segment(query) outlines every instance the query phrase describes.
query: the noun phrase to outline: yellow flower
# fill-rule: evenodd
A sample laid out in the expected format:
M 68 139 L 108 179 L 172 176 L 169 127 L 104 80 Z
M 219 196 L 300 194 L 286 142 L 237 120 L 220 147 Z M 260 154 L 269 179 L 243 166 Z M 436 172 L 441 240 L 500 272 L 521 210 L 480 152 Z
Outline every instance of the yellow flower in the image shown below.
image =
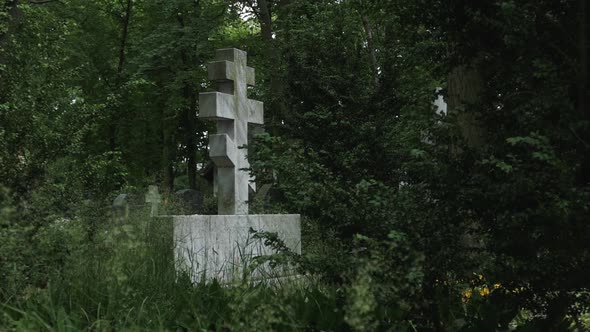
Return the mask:
M 470 298 L 471 298 L 472 294 L 472 289 L 466 289 L 468 290 L 464 290 L 462 294 L 463 296 L 462 301 L 463 303 L 467 303 Z
M 499 283 L 495 283 L 493 286 L 494 289 L 497 289 L 501 288 L 501 284 Z
M 482 296 L 486 296 L 490 294 L 490 291 L 488 287 L 486 286 L 487 287 L 483 287 L 480 291 L 480 295 Z

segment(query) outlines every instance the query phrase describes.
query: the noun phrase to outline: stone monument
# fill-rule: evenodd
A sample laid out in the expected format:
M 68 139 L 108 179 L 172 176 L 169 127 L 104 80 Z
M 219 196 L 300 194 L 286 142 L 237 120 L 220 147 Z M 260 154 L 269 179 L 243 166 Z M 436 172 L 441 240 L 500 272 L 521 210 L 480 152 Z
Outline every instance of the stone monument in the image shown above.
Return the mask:
M 218 215 L 173 216 L 175 249 L 177 260 L 183 269 L 188 269 L 194 281 L 216 279 L 227 282 L 237 278 L 253 257 L 272 253 L 270 248 L 265 247 L 261 240 L 253 240 L 250 230 L 275 232 L 293 252 L 301 253 L 300 215 L 248 215 L 248 199 L 249 187 L 255 191 L 255 186 L 248 172 L 249 164 L 247 158 L 248 124 L 263 125 L 263 103 L 247 98 L 247 85 L 255 85 L 255 70 L 247 65 L 247 52 L 232 48 L 217 50 L 215 61 L 208 64 L 209 79 L 217 83 L 218 91 L 201 93 L 199 97 L 200 117 L 217 121 L 217 133 L 209 136 L 210 156 L 215 165 L 214 180 L 217 186 L 218 206 Z M 263 276 L 263 272 L 259 269 L 254 272 L 254 277 Z
M 150 216 L 153 217 L 158 216 L 159 212 L 159 205 L 161 204 L 162 200 L 161 196 L 158 191 L 158 186 L 154 185 L 150 185 L 148 188 L 148 192 L 145 195 L 145 202 L 150 204 Z
M 129 194 L 119 194 L 114 200 L 112 206 L 112 212 L 114 220 L 118 222 L 123 222 L 129 218 Z
M 246 53 L 236 49 L 223 49 L 217 51 L 217 61 L 209 64 L 209 79 L 217 82 L 219 91 L 199 94 L 200 117 L 217 121 L 217 134 L 209 135 L 210 156 L 216 166 L 214 175 L 217 187 L 219 214 L 248 214 L 248 184 L 254 188 L 248 173 L 242 170 L 250 167 L 246 157 L 247 151 L 244 147 L 248 142 L 248 123 L 263 125 L 263 102 L 247 99 L 247 85 L 255 85 L 254 69 L 246 65 Z

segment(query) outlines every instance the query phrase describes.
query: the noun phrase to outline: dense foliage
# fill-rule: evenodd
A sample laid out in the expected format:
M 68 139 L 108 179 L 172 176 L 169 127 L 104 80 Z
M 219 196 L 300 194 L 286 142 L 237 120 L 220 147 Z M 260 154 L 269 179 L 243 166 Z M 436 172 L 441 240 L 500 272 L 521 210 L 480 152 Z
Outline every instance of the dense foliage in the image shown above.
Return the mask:
M 590 92 L 588 82 L 588 4 L 583 0 L 419 0 L 116 0 L 0 0 L 0 306 L 0 329 L 35 330 L 46 329 L 293 330 L 546 331 L 590 329 L 585 320 L 590 303 Z M 243 282 L 236 286 L 196 285 L 175 277 L 159 231 L 139 215 L 128 226 L 111 223 L 108 206 L 119 192 L 142 192 L 148 184 L 159 184 L 166 195 L 184 187 L 210 192 L 198 170 L 208 163 L 207 134 L 215 126 L 199 119 L 198 93 L 210 89 L 205 65 L 222 46 L 246 49 L 258 81 L 249 96 L 265 101 L 265 131 L 250 143 L 250 161 L 259 185 L 273 184 L 273 203 L 254 205 L 257 210 L 298 212 L 304 216 L 303 255 L 294 261 L 309 281 L 277 288 Z M 449 107 L 446 113 L 435 112 L 432 102 L 439 87 Z

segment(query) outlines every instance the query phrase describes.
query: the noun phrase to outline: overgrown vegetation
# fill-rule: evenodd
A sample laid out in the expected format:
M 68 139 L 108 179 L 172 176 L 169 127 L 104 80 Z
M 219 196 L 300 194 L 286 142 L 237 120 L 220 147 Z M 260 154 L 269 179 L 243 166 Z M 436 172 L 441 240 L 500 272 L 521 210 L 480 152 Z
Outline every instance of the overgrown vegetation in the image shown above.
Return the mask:
M 590 229 L 590 126 L 588 72 L 588 4 L 583 0 L 496 0 L 490 1 L 342 0 L 167 0 L 0 0 L 0 330 L 293 330 L 494 331 L 589 331 Z M 249 92 L 252 98 L 265 101 L 265 132 L 249 143 L 250 163 L 259 184 L 272 184 L 275 201 L 254 203 L 253 210 L 303 214 L 303 256 L 274 256 L 277 261 L 295 260 L 303 278 L 278 286 L 244 280 L 234 285 L 191 284 L 188 277 L 175 274 L 165 223 L 149 219 L 139 211 L 126 224 L 112 222 L 109 205 L 119 192 L 143 193 L 148 184 L 159 184 L 165 196 L 185 187 L 210 192 L 197 170 L 208 162 L 207 135 L 214 126 L 199 119 L 198 93 L 211 89 L 204 65 L 222 46 L 246 49 L 258 83 Z M 447 113 L 436 112 L 432 104 L 440 87 L 448 105 Z

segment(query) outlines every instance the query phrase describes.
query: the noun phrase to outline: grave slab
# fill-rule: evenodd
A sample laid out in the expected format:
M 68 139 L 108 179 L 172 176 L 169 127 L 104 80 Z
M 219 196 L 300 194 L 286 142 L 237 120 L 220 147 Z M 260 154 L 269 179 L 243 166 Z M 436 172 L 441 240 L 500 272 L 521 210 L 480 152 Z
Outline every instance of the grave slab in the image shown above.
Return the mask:
M 216 279 L 221 282 L 226 283 L 240 279 L 245 268 L 253 264 L 252 258 L 262 255 L 269 255 L 274 253 L 272 249 L 264 245 L 262 239 L 254 239 L 250 229 L 254 230 L 277 233 L 280 238 L 292 252 L 301 254 L 301 232 L 300 215 L 292 214 L 280 215 L 204 215 L 172 216 L 174 228 L 175 255 L 179 270 L 188 272 L 194 282 Z M 284 276 L 289 274 L 288 268 L 279 270 L 271 271 L 269 266 L 263 265 L 253 271 L 249 278 L 254 280 Z

